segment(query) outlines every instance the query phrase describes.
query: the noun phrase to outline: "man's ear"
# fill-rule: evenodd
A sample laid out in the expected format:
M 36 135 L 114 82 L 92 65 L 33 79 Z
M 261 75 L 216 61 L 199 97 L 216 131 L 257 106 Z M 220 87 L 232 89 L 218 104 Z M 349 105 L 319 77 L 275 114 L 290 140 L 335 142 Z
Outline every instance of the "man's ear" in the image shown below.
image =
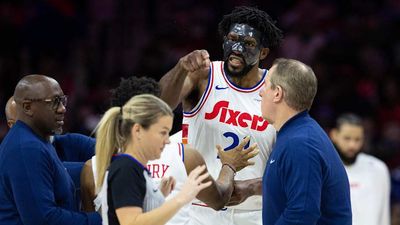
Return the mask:
M 270 51 L 270 49 L 268 48 L 261 48 L 260 53 L 260 61 L 266 58 L 268 55 Z
M 273 101 L 276 102 L 280 102 L 284 100 L 284 93 L 282 87 L 278 85 L 277 86 L 276 84 L 275 89 L 273 89 L 274 95 Z
M 11 120 L 7 120 L 7 124 L 10 129 L 15 123 L 15 121 L 10 119 Z
M 30 101 L 23 101 L 22 106 L 22 107 L 24 114 L 28 115 L 28 116 L 32 117 L 33 115 L 32 105 Z
M 330 137 L 332 141 L 336 140 L 338 132 L 339 131 L 335 128 L 331 129 L 329 133 L 329 137 Z

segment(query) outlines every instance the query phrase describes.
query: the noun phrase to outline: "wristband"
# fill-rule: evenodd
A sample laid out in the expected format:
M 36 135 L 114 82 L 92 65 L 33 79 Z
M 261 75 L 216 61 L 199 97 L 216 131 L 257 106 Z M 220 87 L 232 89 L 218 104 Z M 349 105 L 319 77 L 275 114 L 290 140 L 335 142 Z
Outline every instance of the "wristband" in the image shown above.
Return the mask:
M 234 173 L 234 177 L 236 175 L 236 171 L 230 164 L 226 163 L 225 163 L 221 166 L 223 167 L 224 166 L 228 166 Z

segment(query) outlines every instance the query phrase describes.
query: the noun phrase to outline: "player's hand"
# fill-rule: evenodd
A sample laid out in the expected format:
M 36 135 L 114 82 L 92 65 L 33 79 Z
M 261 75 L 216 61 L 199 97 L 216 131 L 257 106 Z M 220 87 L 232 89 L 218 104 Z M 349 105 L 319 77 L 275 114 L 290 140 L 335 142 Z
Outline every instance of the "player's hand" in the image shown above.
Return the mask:
M 194 72 L 200 70 L 209 70 L 210 65 L 210 61 L 208 52 L 205 50 L 196 50 L 186 55 L 179 60 L 179 64 L 183 67 L 183 69 L 189 72 Z
M 251 146 L 247 149 L 244 149 L 244 146 L 249 142 L 250 138 L 248 135 L 238 146 L 233 149 L 228 151 L 224 151 L 220 145 L 217 145 L 218 155 L 220 159 L 222 164 L 227 164 L 231 166 L 236 172 L 239 171 L 247 166 L 252 165 L 254 165 L 254 162 L 248 160 L 256 156 L 259 152 L 259 150 L 256 143 Z
M 227 205 L 230 206 L 239 204 L 246 200 L 246 199 L 252 195 L 253 191 L 248 189 L 250 188 L 248 182 L 245 180 L 235 180 L 234 183 L 234 189 L 232 193 L 232 195 Z
M 197 195 L 200 191 L 210 186 L 212 182 L 210 181 L 203 183 L 203 181 L 209 177 L 209 173 L 208 172 L 204 173 L 205 169 L 206 171 L 206 167 L 207 166 L 203 165 L 197 167 L 193 170 L 189 174 L 187 179 L 178 195 L 176 197 L 178 201 L 179 202 L 183 205 L 188 203 L 192 201 Z
M 171 177 L 166 177 L 162 178 L 159 188 L 162 193 L 164 197 L 166 197 L 174 190 L 176 183 L 176 179 L 175 181 L 174 177 L 170 176 Z

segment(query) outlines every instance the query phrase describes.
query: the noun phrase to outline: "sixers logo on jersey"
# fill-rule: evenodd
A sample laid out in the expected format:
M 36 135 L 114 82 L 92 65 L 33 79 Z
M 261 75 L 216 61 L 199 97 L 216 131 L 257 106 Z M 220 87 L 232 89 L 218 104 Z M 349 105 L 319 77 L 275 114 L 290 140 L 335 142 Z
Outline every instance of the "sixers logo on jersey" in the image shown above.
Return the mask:
M 212 112 L 208 113 L 205 113 L 205 120 L 212 120 L 219 116 L 219 122 L 235 126 L 239 126 L 245 128 L 249 127 L 254 130 L 261 131 L 265 131 L 269 123 L 261 117 L 257 115 L 252 115 L 246 112 L 237 111 L 228 108 L 230 103 L 227 101 L 218 101 L 214 106 Z

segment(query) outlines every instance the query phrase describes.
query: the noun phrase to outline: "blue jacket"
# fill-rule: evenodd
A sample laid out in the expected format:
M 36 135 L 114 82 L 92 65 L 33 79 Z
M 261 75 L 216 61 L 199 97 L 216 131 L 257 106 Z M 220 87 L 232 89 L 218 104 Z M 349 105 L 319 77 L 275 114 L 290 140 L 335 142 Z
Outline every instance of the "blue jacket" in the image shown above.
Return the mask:
M 74 224 L 78 225 L 89 224 L 101 224 L 101 218 L 99 214 L 95 213 L 84 213 L 78 212 L 74 190 L 74 185 L 70 177 L 56 154 L 54 147 L 50 143 L 36 135 L 27 125 L 18 120 L 8 133 L 0 146 L 0 224 L 12 225 L 10 224 L 55 225 Z
M 263 178 L 263 225 L 284 224 L 308 225 L 317 224 L 329 225 L 331 224 L 344 225 L 351 225 L 352 219 L 348 178 L 343 165 L 330 140 L 323 129 L 308 115 L 307 110 L 298 114 L 285 123 L 282 127 L 277 136 L 277 140 L 270 157 Z

